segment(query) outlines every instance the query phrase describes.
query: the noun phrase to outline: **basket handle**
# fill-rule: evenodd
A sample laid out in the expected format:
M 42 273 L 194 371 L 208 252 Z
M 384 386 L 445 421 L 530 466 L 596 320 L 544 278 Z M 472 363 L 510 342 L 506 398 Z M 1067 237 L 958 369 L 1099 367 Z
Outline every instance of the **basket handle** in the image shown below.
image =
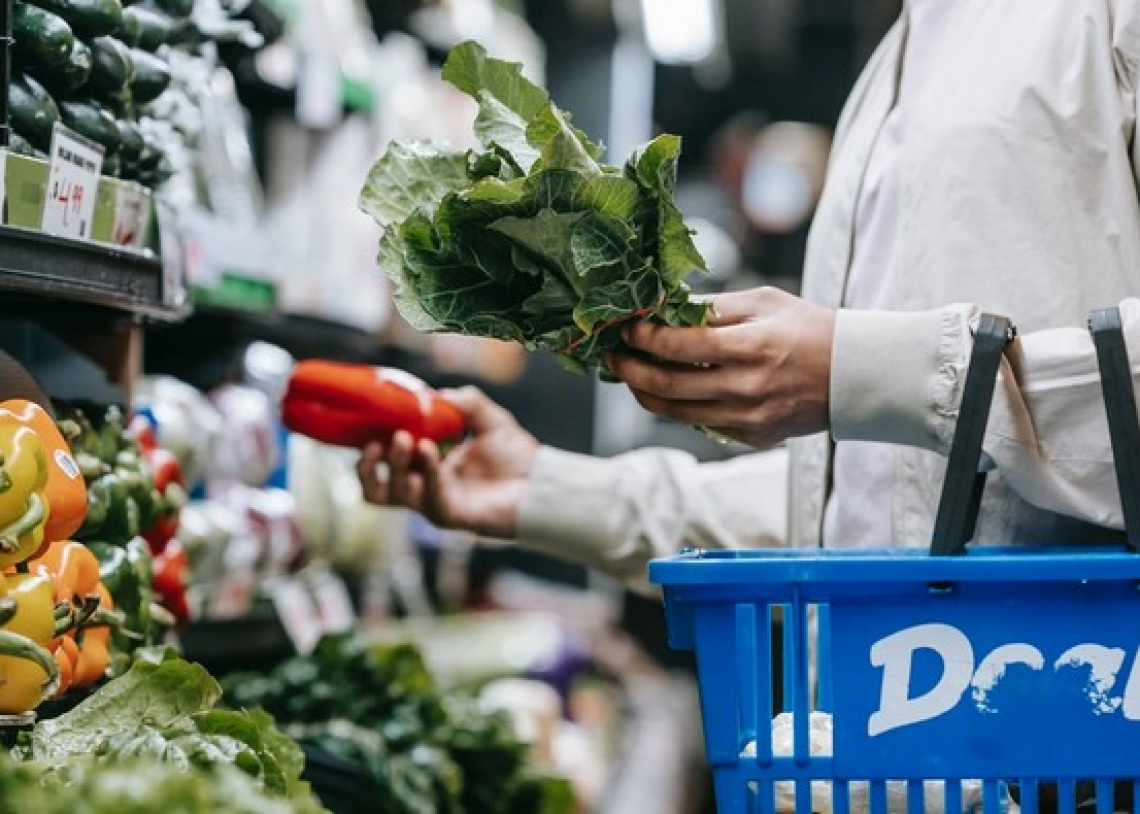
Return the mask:
M 1124 338 L 1122 320 L 1118 307 L 1092 310 L 1089 316 L 1089 328 L 1095 345 L 1122 507 L 1128 548 L 1135 552 L 1140 552 L 1140 464 L 1140 429 L 1128 352 Z
M 1007 317 L 983 313 L 974 334 L 974 342 L 963 391 L 957 424 L 951 446 L 930 548 L 931 556 L 952 556 L 964 553 L 967 543 L 974 535 L 986 474 L 978 471 L 984 435 L 1001 360 L 1006 346 L 1015 337 L 1015 329 Z

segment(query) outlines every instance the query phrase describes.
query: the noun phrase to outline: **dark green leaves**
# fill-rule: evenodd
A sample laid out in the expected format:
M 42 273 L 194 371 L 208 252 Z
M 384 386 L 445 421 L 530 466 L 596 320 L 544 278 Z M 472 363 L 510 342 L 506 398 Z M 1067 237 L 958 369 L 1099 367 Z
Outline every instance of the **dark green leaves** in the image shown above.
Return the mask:
M 422 331 L 462 333 L 521 342 L 529 348 L 553 351 L 574 370 L 600 367 L 603 352 L 618 344 L 618 326 L 628 319 L 649 319 L 677 325 L 699 325 L 705 320 L 705 306 L 689 300 L 686 276 L 705 267 L 673 198 L 681 139 L 665 134 L 637 151 L 622 169 L 599 163 L 603 150 L 572 125 L 569 115 L 553 104 L 545 91 L 525 78 L 520 65 L 488 57 L 481 46 L 470 41 L 454 48 L 443 67 L 442 77 L 480 103 L 474 129 L 483 150 L 462 155 L 423 144 L 392 144 L 371 169 L 359 205 L 384 228 L 377 263 L 392 283 L 395 305 L 412 327 Z

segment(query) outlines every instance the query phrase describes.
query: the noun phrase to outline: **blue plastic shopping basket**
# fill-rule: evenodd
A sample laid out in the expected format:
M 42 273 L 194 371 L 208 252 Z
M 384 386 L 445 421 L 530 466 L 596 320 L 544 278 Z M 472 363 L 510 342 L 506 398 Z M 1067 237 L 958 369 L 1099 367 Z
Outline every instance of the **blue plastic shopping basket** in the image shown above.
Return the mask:
M 1121 489 L 1132 545 L 1118 547 L 965 549 L 976 519 L 982 481 L 975 473 L 1001 352 L 1011 333 L 1008 321 L 987 315 L 979 326 L 931 549 L 846 552 L 797 550 L 692 552 L 650 563 L 650 579 L 663 587 L 670 643 L 695 651 L 706 749 L 720 814 L 842 812 L 1003 812 L 1019 804 L 1022 811 L 1131 811 L 1140 786 L 1140 557 L 1134 552 L 1140 526 L 1140 494 Z M 1119 316 L 1114 310 L 1095 312 L 1093 323 L 1120 482 L 1135 476 L 1140 440 Z M 787 736 L 774 738 L 774 717 Z

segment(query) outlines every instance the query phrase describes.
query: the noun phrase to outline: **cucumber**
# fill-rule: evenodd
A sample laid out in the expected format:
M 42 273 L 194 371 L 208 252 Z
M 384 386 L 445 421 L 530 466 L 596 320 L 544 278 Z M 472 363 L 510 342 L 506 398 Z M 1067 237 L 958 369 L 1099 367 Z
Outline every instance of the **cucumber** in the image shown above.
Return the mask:
M 133 13 L 129 13 L 133 6 L 126 6 L 123 10 L 119 27 L 113 35 L 129 47 L 137 47 L 141 33 L 141 29 L 139 19 L 137 15 Z
M 87 38 L 115 33 L 120 24 L 123 10 L 120 0 L 27 0 L 35 5 L 60 16 L 70 25 L 76 35 Z
M 57 66 L 30 66 L 25 69 L 28 74 L 42 83 L 50 93 L 66 96 L 72 94 L 86 83 L 92 71 L 92 50 L 80 39 L 76 38 L 73 42 L 71 57 L 68 61 Z
M 192 13 L 194 8 L 195 0 L 152 0 L 151 4 L 173 18 L 182 19 L 189 17 Z
M 73 131 L 102 145 L 105 150 L 105 157 L 115 153 L 121 142 L 121 137 L 116 120 L 106 108 L 94 101 L 72 101 L 59 102 L 61 118 L 64 124 Z
M 14 39 L 14 56 L 20 65 L 53 66 L 66 62 L 71 56 L 74 33 L 66 21 L 59 15 L 19 0 L 12 4 L 12 32 Z
M 130 49 L 119 40 L 110 36 L 92 38 L 89 43 L 92 53 L 92 71 L 87 84 L 92 96 L 103 96 L 120 93 L 130 85 L 132 69 L 130 57 Z
M 26 156 L 41 158 L 47 156 L 45 151 L 36 149 L 30 142 L 17 132 L 13 131 L 9 133 L 9 139 L 8 150 L 15 154 Z
M 115 121 L 120 133 L 120 142 L 118 153 L 125 165 L 132 165 L 137 164 L 143 150 L 144 142 L 137 126 L 127 119 L 120 118 Z
M 50 146 L 53 125 L 61 119 L 61 112 L 54 100 L 42 85 L 30 77 L 18 74 L 13 76 L 9 86 L 9 113 L 11 127 L 35 148 L 46 151 Z
M 164 59 L 138 48 L 131 50 L 131 56 L 133 68 L 133 75 L 130 85 L 133 101 L 137 104 L 144 104 L 156 98 L 163 93 L 170 84 L 171 76 L 169 65 Z
M 101 169 L 101 174 L 105 176 L 114 177 L 120 177 L 122 169 L 122 163 L 120 158 L 117 153 L 104 158 Z
M 153 52 L 168 41 L 175 26 L 175 22 L 170 16 L 159 10 L 149 6 L 141 5 L 132 5 L 123 10 L 123 16 L 129 20 L 128 24 L 136 28 L 138 32 L 132 45 L 147 51 Z

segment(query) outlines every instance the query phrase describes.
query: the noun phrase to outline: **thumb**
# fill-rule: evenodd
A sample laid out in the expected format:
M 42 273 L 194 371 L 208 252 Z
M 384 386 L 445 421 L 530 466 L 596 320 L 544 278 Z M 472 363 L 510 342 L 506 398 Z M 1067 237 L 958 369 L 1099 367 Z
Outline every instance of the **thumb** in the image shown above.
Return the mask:
M 505 426 L 513 426 L 517 423 L 509 412 L 491 399 L 479 388 L 472 386 L 442 390 L 441 395 L 462 412 L 474 434 L 483 434 Z

